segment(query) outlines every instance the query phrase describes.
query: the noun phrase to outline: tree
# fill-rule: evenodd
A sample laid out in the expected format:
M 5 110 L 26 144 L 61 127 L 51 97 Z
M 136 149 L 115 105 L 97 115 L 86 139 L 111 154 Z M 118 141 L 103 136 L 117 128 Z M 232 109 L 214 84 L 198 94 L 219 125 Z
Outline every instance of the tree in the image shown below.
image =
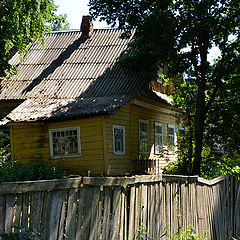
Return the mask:
M 9 60 L 13 52 L 18 51 L 22 55 L 27 52 L 27 47 L 30 42 L 37 38 L 44 40 L 44 33 L 49 32 L 50 28 L 46 24 L 60 18 L 55 13 L 57 8 L 54 4 L 53 0 L 2 0 L 0 3 L 0 70 L 0 76 L 4 76 L 13 70 L 12 66 L 9 64 Z
M 52 31 L 63 30 L 68 30 L 70 26 L 69 22 L 67 20 L 67 15 L 65 14 L 63 15 L 61 14 L 52 19 L 50 26 L 50 28 Z
M 152 72 L 166 62 L 168 68 L 167 79 L 175 79 L 171 83 L 175 86 L 174 100 L 175 104 L 182 109 L 182 117 L 189 129 L 187 141 L 189 171 L 193 174 L 200 174 L 204 145 L 213 146 L 220 143 L 225 152 L 229 150 L 239 151 L 240 141 L 234 134 L 233 129 L 239 125 L 239 100 L 238 96 L 240 76 L 240 39 L 239 35 L 240 21 L 240 0 L 179 0 L 175 1 L 159 0 L 130 0 L 117 0 L 113 1 L 103 0 L 90 0 L 91 12 L 94 17 L 99 16 L 113 26 L 117 25 L 121 28 L 129 29 L 136 28 L 136 39 L 132 46 L 137 49 L 134 56 L 128 61 L 126 65 L 146 67 L 148 72 Z M 210 52 L 213 47 L 219 49 L 219 55 L 214 61 L 210 61 Z M 237 88 L 235 92 L 233 85 Z M 236 144 L 230 147 L 231 143 Z

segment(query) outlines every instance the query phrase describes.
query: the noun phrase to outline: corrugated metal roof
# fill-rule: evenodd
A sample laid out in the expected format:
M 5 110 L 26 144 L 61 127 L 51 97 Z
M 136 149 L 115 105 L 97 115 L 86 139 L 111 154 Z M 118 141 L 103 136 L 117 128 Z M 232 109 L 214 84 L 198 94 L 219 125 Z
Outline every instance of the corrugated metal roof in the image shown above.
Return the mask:
M 128 46 L 134 36 L 134 30 L 130 39 L 124 40 L 119 37 L 124 30 L 110 29 L 94 30 L 90 38 L 81 38 L 81 32 L 77 31 L 62 32 L 46 35 L 45 44 L 43 49 L 42 43 L 38 41 L 29 45 L 29 52 L 24 58 L 24 62 L 20 63 L 18 53 L 13 56 L 10 63 L 17 66 L 21 71 L 15 76 L 1 80 L 0 87 L 0 99 L 28 99 L 11 113 L 8 117 L 15 121 L 27 121 L 45 119 L 74 115 L 86 115 L 113 112 L 139 92 L 144 83 L 144 78 L 141 69 L 136 73 L 126 73 L 120 67 L 118 61 L 123 58 L 132 54 L 133 50 Z M 55 109 L 63 105 L 68 109 L 66 113 Z M 116 102 L 112 101 L 117 98 Z
M 28 99 L 23 103 L 11 112 L 3 122 L 4 123 L 11 121 L 15 122 L 34 121 L 49 119 L 49 120 L 61 118 L 62 119 L 72 117 L 70 118 L 79 117 L 85 117 L 95 115 L 112 114 L 118 110 L 120 106 L 126 103 L 131 96 L 121 95 L 114 95 L 110 96 L 90 97 L 84 97 L 77 99 L 68 99 L 46 98 L 34 98 Z
M 16 53 L 10 61 L 10 64 L 17 65 L 20 70 L 17 75 L 5 79 L 1 81 L 0 99 L 26 99 L 34 97 L 39 97 L 56 96 L 62 98 L 73 98 L 78 97 L 87 91 L 90 94 L 107 95 L 115 93 L 132 93 L 136 90 L 132 87 L 123 89 L 130 84 L 127 82 L 137 81 L 141 85 L 141 76 L 128 75 L 122 71 L 118 64 L 118 60 L 125 57 L 131 50 L 129 44 L 134 36 L 134 32 L 131 38 L 127 40 L 119 39 L 123 31 L 115 29 L 105 29 L 103 30 L 94 30 L 91 38 L 81 38 L 81 32 L 74 31 L 55 33 L 46 36 L 44 49 L 41 42 L 37 41 L 29 46 L 29 52 L 24 58 L 24 62 L 19 64 L 19 55 Z M 110 82 L 112 86 L 109 88 Z

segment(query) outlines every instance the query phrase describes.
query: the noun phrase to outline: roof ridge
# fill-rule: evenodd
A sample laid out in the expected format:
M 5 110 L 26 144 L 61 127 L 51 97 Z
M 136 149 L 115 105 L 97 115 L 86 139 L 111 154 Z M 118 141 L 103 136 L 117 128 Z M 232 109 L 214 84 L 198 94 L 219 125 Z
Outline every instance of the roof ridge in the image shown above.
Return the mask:
M 53 31 L 50 33 L 47 34 L 54 34 L 65 33 L 80 32 L 82 31 L 79 29 L 70 29 L 68 30 L 57 30 Z M 121 31 L 125 29 L 123 29 L 108 27 L 104 27 L 106 28 L 94 28 L 93 31 L 108 30 L 112 30 Z

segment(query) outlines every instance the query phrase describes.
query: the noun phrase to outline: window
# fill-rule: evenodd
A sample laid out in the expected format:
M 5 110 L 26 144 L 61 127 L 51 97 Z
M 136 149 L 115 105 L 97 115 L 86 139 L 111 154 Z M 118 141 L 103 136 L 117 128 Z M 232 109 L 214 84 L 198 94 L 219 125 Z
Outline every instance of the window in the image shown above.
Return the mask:
M 158 72 L 157 73 L 157 82 L 162 84 L 162 80 L 163 80 L 162 76 L 163 72 L 163 68 L 159 68 Z
M 119 155 L 124 155 L 125 153 L 125 127 L 123 126 L 113 125 L 113 142 L 114 150 L 114 154 Z
M 175 125 L 171 124 L 168 124 L 168 137 L 169 149 L 169 153 L 174 153 L 175 151 Z
M 50 140 L 50 153 L 51 157 L 53 157 L 58 158 L 56 157 L 73 156 L 79 155 L 81 154 L 80 133 L 80 127 L 70 127 L 72 128 L 67 128 L 53 129 L 49 130 Z
M 185 132 L 184 128 L 180 127 L 179 128 L 179 137 L 183 137 L 185 133 Z
M 160 154 L 162 152 L 163 144 L 163 125 L 161 123 L 157 122 L 155 122 L 155 143 L 154 150 L 155 154 Z
M 149 145 L 148 132 L 148 121 L 140 120 L 139 121 L 139 151 L 142 153 L 148 153 L 149 146 L 147 145 Z

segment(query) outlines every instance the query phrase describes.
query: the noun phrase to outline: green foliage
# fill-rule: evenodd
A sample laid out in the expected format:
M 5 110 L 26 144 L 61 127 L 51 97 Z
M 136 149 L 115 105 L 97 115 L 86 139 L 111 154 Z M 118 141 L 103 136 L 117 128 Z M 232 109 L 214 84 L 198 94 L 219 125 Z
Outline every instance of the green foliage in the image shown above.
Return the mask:
M 217 153 L 213 154 L 212 150 L 206 149 L 206 147 L 203 151 L 203 156 L 200 173 L 199 175 L 204 178 L 209 180 L 224 175 L 229 174 L 233 175 L 238 174 L 240 173 L 240 157 L 238 156 L 224 156 L 221 154 Z M 164 169 L 163 172 L 165 174 L 179 175 L 182 174 L 187 175 L 191 175 L 192 173 L 190 168 L 189 167 L 193 162 L 192 160 L 190 165 L 188 161 L 181 160 L 181 156 L 178 161 L 169 163 Z
M 56 21 L 60 23 L 64 18 L 64 16 L 57 16 L 56 13 L 57 8 L 54 4 L 54 0 L 42 0 L 38 1 L 32 0 L 31 1 L 27 0 L 2 0 L 0 3 L 0 36 L 1 34 L 0 43 L 0 76 L 4 76 L 8 73 L 15 73 L 15 69 L 9 64 L 9 60 L 14 52 L 18 51 L 22 57 L 27 51 L 27 47 L 34 39 L 38 38 L 43 41 L 45 33 L 51 31 L 47 23 L 49 23 Z
M 52 31 L 63 30 L 68 30 L 70 26 L 69 22 L 67 20 L 67 15 L 65 14 L 63 15 L 59 15 L 52 19 L 51 18 L 50 24 L 50 28 Z
M 185 229 L 183 227 L 179 227 L 177 232 L 175 233 L 169 233 L 169 231 L 166 227 L 163 231 L 159 239 L 165 238 L 167 240 L 210 240 L 209 236 L 208 238 L 206 231 L 205 233 L 204 231 L 202 235 L 197 234 L 194 228 L 194 226 L 190 225 Z M 138 239 L 143 239 L 154 240 L 148 231 L 147 227 L 143 224 L 141 224 L 141 225 L 137 230 L 138 234 L 137 235 Z
M 40 160 L 38 161 L 34 161 L 29 165 L 23 165 L 22 162 L 16 161 L 12 159 L 10 159 L 3 163 L 0 163 L 0 182 L 9 182 L 22 181 L 41 180 L 58 179 L 63 178 L 66 174 L 66 173 L 63 168 L 59 166 L 55 167 L 53 165 L 52 167 L 50 163 L 43 164 Z
M 240 152 L 240 140 L 236 131 L 240 126 L 240 100 L 239 96 L 240 86 L 240 39 L 239 35 L 240 23 L 240 0 L 195 0 L 161 1 L 151 0 L 147 1 L 135 0 L 118 0 L 114 1 L 98 0 L 90 0 L 90 10 L 94 17 L 100 17 L 109 23 L 127 29 L 136 28 L 136 37 L 132 45 L 136 50 L 134 56 L 126 60 L 124 67 L 137 70 L 146 69 L 147 77 L 152 78 L 157 69 L 166 63 L 168 72 L 164 79 L 174 86 L 173 102 L 176 107 L 180 108 L 179 117 L 188 131 L 187 135 L 184 141 L 184 147 L 179 147 L 183 151 L 178 164 L 181 169 L 186 169 L 191 174 L 200 174 L 202 168 L 216 157 L 216 146 L 221 146 L 226 154 L 237 156 Z M 215 46 L 220 54 L 212 61 L 210 54 Z M 205 161 L 206 151 L 209 158 L 208 163 Z
M 143 239 L 152 240 L 152 238 L 149 232 L 148 231 L 147 227 L 142 223 L 141 226 L 140 225 L 137 229 L 137 239 Z
M 42 161 L 41 160 L 35 161 L 28 165 L 23 165 L 22 162 L 12 159 L 10 154 L 8 151 L 8 145 L 4 148 L 0 149 L 0 182 L 8 182 L 21 181 L 40 180 L 57 179 L 62 178 L 67 174 L 63 168 L 60 165 L 56 166 L 52 166 L 51 162 L 46 163 L 42 163 Z
M 31 228 L 24 228 L 16 227 L 17 226 L 13 227 L 18 230 L 17 232 L 5 233 L 0 233 L 0 235 L 3 239 L 4 240 L 43 240 L 43 238 L 41 236 L 41 231 L 39 229 Z
M 168 234 L 167 236 L 167 240 L 205 240 L 210 239 L 207 235 L 207 233 L 205 232 L 201 235 L 197 234 L 193 226 L 191 225 L 190 225 L 186 228 L 188 229 L 183 229 L 183 227 L 179 227 L 178 232 L 174 234 Z

